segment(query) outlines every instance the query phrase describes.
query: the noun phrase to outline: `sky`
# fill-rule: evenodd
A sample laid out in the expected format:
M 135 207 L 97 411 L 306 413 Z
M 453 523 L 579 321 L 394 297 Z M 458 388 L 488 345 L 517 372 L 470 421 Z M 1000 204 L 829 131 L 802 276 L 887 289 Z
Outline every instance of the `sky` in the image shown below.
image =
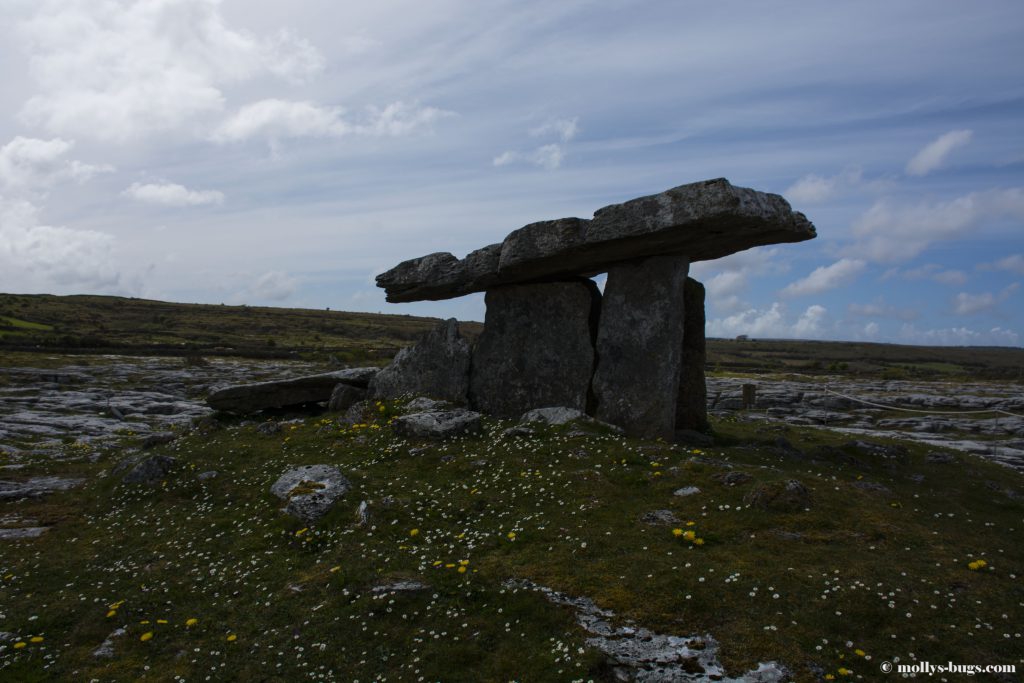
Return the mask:
M 781 194 L 816 225 L 819 238 L 802 244 L 762 247 L 692 266 L 690 273 L 708 286 L 707 335 L 853 340 L 919 344 L 1022 346 L 1024 338 L 1024 2 L 1012 1 L 862 0 L 855 3 L 770 2 L 456 0 L 351 2 L 331 0 L 0 0 L 0 291 L 18 293 L 101 293 L 185 302 L 269 305 L 484 319 L 482 294 L 441 302 L 387 304 L 373 277 L 403 260 L 442 250 L 462 256 L 534 221 L 591 214 L 598 208 L 698 180 L 725 177 L 736 185 Z

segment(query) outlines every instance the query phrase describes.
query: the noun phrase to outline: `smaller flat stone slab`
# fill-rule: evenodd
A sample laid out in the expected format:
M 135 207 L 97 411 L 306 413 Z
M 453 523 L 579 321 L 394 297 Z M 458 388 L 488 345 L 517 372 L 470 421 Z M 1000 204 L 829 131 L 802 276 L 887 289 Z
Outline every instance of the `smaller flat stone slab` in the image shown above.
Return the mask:
M 593 219 L 567 218 L 537 222 L 510 233 L 501 243 L 485 246 L 460 259 L 449 253 L 439 252 L 404 262 L 377 277 L 377 285 L 385 289 L 389 303 L 448 299 L 498 286 L 596 275 L 617 263 L 639 258 L 673 253 L 685 255 L 691 262 L 714 259 L 757 246 L 808 240 L 817 236 L 814 227 L 801 212 L 794 212 L 786 200 L 778 195 L 733 186 L 723 178 L 682 185 L 657 194 L 598 209 Z
M 207 404 L 216 410 L 243 414 L 268 409 L 308 403 L 329 401 L 336 385 L 342 383 L 365 389 L 373 377 L 380 371 L 378 367 L 348 369 L 298 378 L 216 388 L 207 398 Z

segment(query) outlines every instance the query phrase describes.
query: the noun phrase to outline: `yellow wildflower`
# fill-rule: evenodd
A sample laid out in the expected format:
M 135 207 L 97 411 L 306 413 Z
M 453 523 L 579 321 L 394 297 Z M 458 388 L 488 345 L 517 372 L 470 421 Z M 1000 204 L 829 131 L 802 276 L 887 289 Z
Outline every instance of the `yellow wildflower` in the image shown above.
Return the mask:
M 696 538 L 694 530 L 688 530 L 682 533 L 682 537 L 686 540 L 693 542 Z
M 23 648 L 27 646 L 27 643 L 23 641 L 18 641 L 12 646 L 16 649 L 20 649 Z
M 149 640 L 154 636 L 153 632 L 145 632 L 147 633 L 143 633 L 140 637 L 140 641 L 144 642 Z
M 683 530 L 679 528 L 672 529 L 672 533 L 674 537 L 679 537 L 683 535 Z
M 856 655 L 863 657 L 867 653 L 861 649 L 855 649 L 854 651 Z
M 303 528 L 295 532 L 295 537 L 301 536 L 306 533 L 309 530 L 307 526 L 307 528 Z
M 159 624 L 166 624 L 169 622 L 165 619 L 158 619 L 156 623 Z
M 229 642 L 233 642 L 237 639 L 237 635 L 233 634 L 231 634 L 225 639 Z
M 847 676 L 851 674 L 852 674 L 852 670 L 850 670 L 844 667 L 840 667 L 837 671 L 841 676 Z
M 196 618 L 190 618 L 186 620 L 185 625 L 186 627 L 190 627 L 194 626 L 199 623 L 197 622 L 200 621 Z
M 336 573 L 340 570 L 340 566 L 335 566 L 329 569 L 330 573 Z
M 112 609 L 107 612 L 106 617 L 109 618 L 116 616 L 117 612 L 117 610 L 116 609 Z
M 414 528 L 409 531 L 409 537 L 413 537 L 417 536 L 420 532 L 418 528 Z
M 30 637 L 30 642 L 35 643 L 39 643 L 44 641 L 44 637 L 40 636 L 35 636 L 31 638 Z
M 705 543 L 703 538 L 697 538 L 693 541 L 694 545 L 701 546 Z
M 516 532 L 512 531 L 508 532 L 507 537 L 510 540 L 515 540 L 516 538 Z
M 467 567 L 465 566 L 459 566 L 457 570 L 460 574 L 464 573 L 467 571 Z

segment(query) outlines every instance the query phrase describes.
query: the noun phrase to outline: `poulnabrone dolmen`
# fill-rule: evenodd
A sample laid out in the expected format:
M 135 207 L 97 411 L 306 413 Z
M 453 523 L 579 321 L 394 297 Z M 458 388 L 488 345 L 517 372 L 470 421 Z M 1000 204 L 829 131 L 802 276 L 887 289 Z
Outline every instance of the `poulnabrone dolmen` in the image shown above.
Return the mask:
M 597 210 L 592 219 L 566 218 L 533 223 L 512 232 L 500 243 L 483 247 L 459 259 L 449 253 L 436 253 L 406 261 L 377 277 L 390 303 L 449 299 L 475 292 L 486 292 L 485 327 L 474 348 L 460 336 L 456 320 L 446 321 L 414 346 L 402 350 L 391 364 L 369 382 L 370 398 L 392 398 L 404 395 L 424 396 L 456 402 L 497 417 L 518 417 L 535 408 L 568 407 L 619 427 L 632 436 L 672 440 L 677 430 L 706 428 L 705 380 L 704 287 L 688 276 L 690 263 L 721 257 L 756 246 L 814 239 L 815 227 L 780 196 L 732 186 L 726 179 L 715 179 L 685 185 Z M 601 273 L 608 273 L 603 295 L 590 278 Z

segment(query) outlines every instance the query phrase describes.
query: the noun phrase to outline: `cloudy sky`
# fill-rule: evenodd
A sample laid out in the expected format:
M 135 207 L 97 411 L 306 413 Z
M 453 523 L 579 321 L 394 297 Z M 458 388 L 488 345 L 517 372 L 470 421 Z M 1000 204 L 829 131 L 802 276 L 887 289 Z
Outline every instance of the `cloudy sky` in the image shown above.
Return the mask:
M 782 194 L 818 226 L 818 240 L 757 249 L 693 267 L 709 289 L 708 334 L 934 343 L 1024 345 L 1024 5 L 1019 1 L 863 0 L 857 3 L 526 0 L 341 3 L 331 0 L 0 0 L 0 292 L 107 293 L 186 302 L 243 303 L 483 318 L 482 295 L 438 303 L 387 305 L 372 277 L 402 260 L 441 250 L 461 256 L 533 220 L 589 215 L 600 207 L 709 177 Z

